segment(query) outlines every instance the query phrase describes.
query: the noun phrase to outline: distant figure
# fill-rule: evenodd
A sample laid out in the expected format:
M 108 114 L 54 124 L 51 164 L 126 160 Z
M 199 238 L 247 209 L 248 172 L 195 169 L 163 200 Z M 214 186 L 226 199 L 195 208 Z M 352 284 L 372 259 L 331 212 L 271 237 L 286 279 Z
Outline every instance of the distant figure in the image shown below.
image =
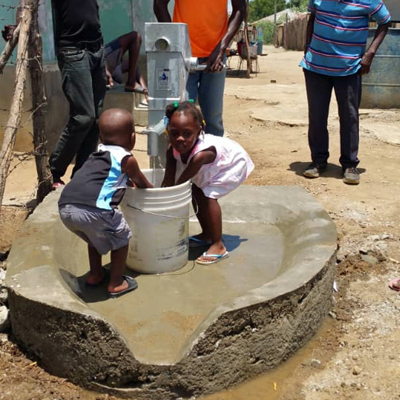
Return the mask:
M 196 260 L 197 264 L 209 265 L 228 257 L 228 253 L 222 241 L 222 214 L 218 199 L 236 189 L 250 174 L 254 168 L 254 164 L 244 149 L 237 143 L 230 139 L 203 133 L 204 123 L 202 114 L 192 102 L 175 102 L 167 107 L 165 115 L 168 119 L 167 130 L 170 144 L 167 150 L 167 161 L 165 175 L 162 186 L 171 186 L 183 183 L 191 179 L 193 184 L 192 188 L 193 204 L 194 208 L 198 210 L 197 216 L 202 229 L 200 234 L 190 237 L 189 247 L 203 246 L 209 246 L 209 250 Z
M 125 92 L 138 92 L 148 96 L 148 89 L 146 83 L 137 66 L 139 57 L 142 38 L 139 32 L 134 31 L 121 36 L 109 43 L 105 47 L 107 67 L 116 83 L 123 84 L 123 73 L 128 72 L 128 78 L 125 87 Z M 123 56 L 128 50 L 128 60 L 123 60 Z
M 226 72 L 224 65 L 226 58 L 226 51 L 230 43 L 241 24 L 246 14 L 246 0 L 232 0 L 232 13 L 228 19 L 227 0 L 203 0 L 199 1 L 189 0 L 175 0 L 174 11 L 172 21 L 167 7 L 170 0 L 154 0 L 154 12 L 159 22 L 178 22 L 187 23 L 193 57 L 199 57 L 199 63 L 208 65 L 206 70 L 189 74 L 186 90 L 190 99 L 198 100 L 205 119 L 207 132 L 219 136 L 224 136 L 223 115 L 223 100 Z
M 151 184 L 142 173 L 135 158 L 130 152 L 134 148 L 135 141 L 134 122 L 130 113 L 121 109 L 110 109 L 102 113 L 99 122 L 101 143 L 98 147 L 98 151 L 92 154 L 62 191 L 59 201 L 59 209 L 61 220 L 67 228 L 88 243 L 90 270 L 86 283 L 89 286 L 99 286 L 108 276 L 108 271 L 102 265 L 102 256 L 111 251 L 111 271 L 107 289 L 110 297 L 116 297 L 133 290 L 137 287 L 137 282 L 132 278 L 122 274 L 125 268 L 128 251 L 128 244 L 132 234 L 122 213 L 117 208 L 124 195 L 129 178 L 137 188 L 152 188 Z
M 338 105 L 340 121 L 341 155 L 339 160 L 343 171 L 343 181 L 348 184 L 358 185 L 360 181 L 359 172 L 357 168 L 359 161 L 358 157 L 359 141 L 359 109 L 361 98 L 361 76 L 369 72 L 373 58 L 388 31 L 390 19 L 390 14 L 381 0 L 354 1 L 344 0 L 335 1 L 329 0 L 309 0 L 310 19 L 308 20 L 305 54 L 300 64 L 304 68 L 309 110 L 309 125 L 308 136 L 312 162 L 304 172 L 304 176 L 311 178 L 318 178 L 320 173 L 326 170 L 329 156 L 329 138 L 327 126 L 332 89 L 334 88 Z M 370 16 L 374 19 L 379 26 L 370 46 L 366 51 L 366 43 L 368 35 Z

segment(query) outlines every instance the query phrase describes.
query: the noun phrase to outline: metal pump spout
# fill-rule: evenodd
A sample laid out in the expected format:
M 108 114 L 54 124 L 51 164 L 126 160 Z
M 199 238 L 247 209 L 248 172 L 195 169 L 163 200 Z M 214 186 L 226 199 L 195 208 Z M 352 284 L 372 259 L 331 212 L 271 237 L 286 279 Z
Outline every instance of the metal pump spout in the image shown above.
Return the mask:
M 147 129 L 143 132 L 147 135 L 147 151 L 149 156 L 152 157 L 157 157 L 160 155 L 160 151 L 159 140 L 160 136 L 165 133 L 166 126 L 165 125 L 164 118 L 157 123 L 157 124 L 153 125 Z

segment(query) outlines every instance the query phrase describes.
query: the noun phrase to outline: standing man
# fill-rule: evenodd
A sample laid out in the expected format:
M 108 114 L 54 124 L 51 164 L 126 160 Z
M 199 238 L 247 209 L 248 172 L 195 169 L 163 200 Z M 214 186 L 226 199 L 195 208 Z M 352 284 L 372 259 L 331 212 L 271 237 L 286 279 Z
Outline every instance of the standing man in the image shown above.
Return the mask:
M 50 168 L 53 178 L 53 189 L 65 184 L 61 179 L 72 160 L 76 156 L 75 164 L 72 175 L 81 167 L 91 153 L 96 149 L 99 135 L 97 120 L 106 91 L 107 80 L 112 86 L 112 80 L 110 75 L 106 73 L 103 39 L 100 27 L 99 12 L 97 0 L 51 0 L 54 13 L 55 35 L 55 40 L 58 62 L 62 77 L 62 87 L 70 106 L 70 113 L 69 120 L 60 137 L 50 157 Z
M 199 63 L 207 65 L 206 71 L 202 72 L 191 73 L 188 78 L 187 87 L 189 98 L 194 100 L 198 99 L 206 124 L 206 132 L 219 136 L 223 136 L 224 130 L 222 117 L 223 109 L 223 100 L 226 72 L 224 65 L 226 50 L 230 42 L 239 28 L 245 16 L 246 10 L 246 0 L 232 0 L 232 14 L 228 20 L 227 0 L 203 0 L 199 1 L 189 0 L 175 0 L 174 12 L 172 21 L 186 23 L 188 26 L 192 55 L 199 58 Z M 167 7 L 170 0 L 154 0 L 154 12 L 159 22 L 171 22 L 171 17 Z
M 311 14 L 308 24 L 307 31 L 305 54 L 300 64 L 304 69 L 309 110 L 309 128 L 308 135 L 312 161 L 310 165 L 304 172 L 304 176 L 311 178 L 317 178 L 326 168 L 329 155 L 329 140 L 327 127 L 331 94 L 334 88 L 338 105 L 340 121 L 340 135 L 341 155 L 339 160 L 343 170 L 343 181 L 348 184 L 358 185 L 360 181 L 359 172 L 356 168 L 359 162 L 358 156 L 359 138 L 359 108 L 361 97 L 361 76 L 368 73 L 373 59 L 389 28 L 390 15 L 382 0 L 309 0 L 308 8 Z M 374 39 L 366 51 L 366 44 L 369 28 L 369 20 L 371 16 L 378 24 Z

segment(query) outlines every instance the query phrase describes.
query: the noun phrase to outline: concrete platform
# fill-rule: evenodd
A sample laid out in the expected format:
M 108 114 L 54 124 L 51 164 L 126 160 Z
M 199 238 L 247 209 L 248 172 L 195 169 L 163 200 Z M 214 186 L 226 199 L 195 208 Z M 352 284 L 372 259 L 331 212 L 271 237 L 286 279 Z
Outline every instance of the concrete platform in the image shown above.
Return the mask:
M 321 205 L 303 189 L 296 187 L 260 187 L 242 186 L 221 201 L 224 223 L 224 239 L 231 257 L 213 266 L 200 266 L 193 262 L 204 249 L 191 253 L 189 263 L 182 269 L 170 274 L 137 276 L 139 289 L 117 299 L 107 299 L 105 286 L 90 290 L 83 285 L 88 264 L 85 244 L 62 226 L 57 211 L 58 192 L 50 194 L 23 226 L 9 256 L 7 277 L 13 332 L 22 345 L 37 356 L 48 371 L 89 388 L 136 399 L 163 400 L 201 395 L 224 389 L 272 368 L 288 358 L 312 336 L 330 309 L 335 266 L 334 257 L 337 239 L 335 226 Z M 190 233 L 198 232 L 197 222 L 191 220 Z

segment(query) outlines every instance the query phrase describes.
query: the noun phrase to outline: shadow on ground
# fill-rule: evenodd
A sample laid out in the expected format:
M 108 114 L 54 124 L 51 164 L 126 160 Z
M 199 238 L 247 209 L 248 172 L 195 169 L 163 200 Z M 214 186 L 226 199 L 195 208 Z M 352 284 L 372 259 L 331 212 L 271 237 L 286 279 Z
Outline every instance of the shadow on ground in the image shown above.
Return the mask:
M 342 167 L 334 164 L 328 163 L 327 168 L 321 175 L 322 177 L 329 178 L 334 178 L 341 179 L 343 178 L 343 174 Z M 291 163 L 288 170 L 291 171 L 295 172 L 297 176 L 303 176 L 303 173 L 310 164 L 310 162 L 303 162 L 297 161 L 292 163 Z M 361 175 L 362 174 L 366 172 L 366 169 L 362 168 L 357 168 Z
M 104 301 L 110 298 L 107 291 L 107 287 L 109 278 L 109 273 L 107 273 L 104 280 L 98 285 L 94 286 L 90 286 L 86 284 L 86 280 L 88 276 L 89 272 L 85 273 L 86 274 L 80 276 L 76 276 L 67 271 L 63 269 L 60 269 L 60 273 L 63 278 L 65 282 L 75 294 L 79 297 L 86 303 L 94 303 Z M 126 268 L 124 274 L 135 278 L 140 275 Z M 111 265 L 110 263 L 104 266 L 109 272 Z
M 248 240 L 247 238 L 243 238 L 238 235 L 232 235 L 224 234 L 222 238 L 224 244 L 228 252 L 231 252 L 238 248 L 242 242 L 244 242 Z M 206 246 L 202 246 L 191 248 L 189 250 L 189 261 L 193 261 L 200 257 L 203 253 L 207 251 L 208 245 L 204 245 Z

